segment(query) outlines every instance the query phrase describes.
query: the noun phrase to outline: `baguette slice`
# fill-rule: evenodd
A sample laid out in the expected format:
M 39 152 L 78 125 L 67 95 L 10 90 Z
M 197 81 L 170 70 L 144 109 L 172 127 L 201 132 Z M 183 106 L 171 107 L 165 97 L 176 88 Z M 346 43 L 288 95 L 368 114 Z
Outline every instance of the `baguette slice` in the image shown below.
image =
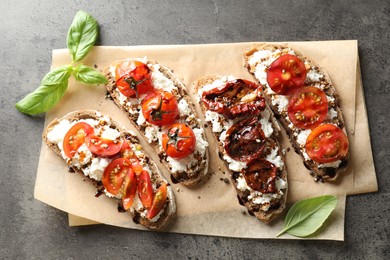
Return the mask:
M 229 170 L 232 181 L 236 190 L 239 203 L 247 208 L 249 213 L 265 223 L 269 223 L 275 218 L 284 210 L 286 203 L 288 190 L 286 165 L 284 161 L 284 153 L 279 143 L 278 139 L 280 131 L 280 127 L 267 106 L 260 114 L 255 116 L 257 121 L 259 121 L 262 129 L 266 137 L 266 148 L 259 157 L 268 161 L 277 166 L 277 174 L 275 182 L 276 188 L 276 192 L 270 193 L 262 193 L 249 187 L 244 176 L 244 172 L 247 166 L 247 163 L 232 159 L 227 153 L 224 147 L 226 139 L 226 131 L 234 124 L 253 117 L 251 116 L 236 118 L 232 120 L 221 114 L 208 110 L 204 103 L 200 101 L 202 110 L 205 116 L 205 120 L 208 124 L 218 145 L 219 155 Z M 235 82 L 236 78 L 232 76 L 218 76 L 212 75 L 201 78 L 194 83 L 194 88 L 198 94 L 198 98 L 202 101 L 202 92 L 208 90 L 223 86 L 228 82 Z
M 196 147 L 194 153 L 182 159 L 174 159 L 166 155 L 162 148 L 161 141 L 161 136 L 163 132 L 167 131 L 166 127 L 159 127 L 147 122 L 143 116 L 141 110 L 141 101 L 143 97 L 137 98 L 128 98 L 119 91 L 116 84 L 115 75 L 115 68 L 119 61 L 105 69 L 105 74 L 108 80 L 106 87 L 109 94 L 115 103 L 127 116 L 133 125 L 155 150 L 164 166 L 171 172 L 171 178 L 173 183 L 180 183 L 189 186 L 196 184 L 208 173 L 208 143 L 205 138 L 204 131 L 196 114 L 193 103 L 188 95 L 184 84 L 175 77 L 170 69 L 154 61 L 148 60 L 145 58 L 130 59 L 131 60 L 140 61 L 146 64 L 152 70 L 152 81 L 155 89 L 161 90 L 169 92 L 175 96 L 178 102 L 180 117 L 177 121 L 187 124 L 194 131 L 196 138 Z
M 328 101 L 328 113 L 324 123 L 334 124 L 340 128 L 347 135 L 341 108 L 339 107 L 340 99 L 327 73 L 320 67 L 299 52 L 285 45 L 263 44 L 258 44 L 244 53 L 245 66 L 254 77 L 263 87 L 266 100 L 276 117 L 281 123 L 285 130 L 296 153 L 302 157 L 305 167 L 309 170 L 315 181 L 332 181 L 336 180 L 340 173 L 346 169 L 349 157 L 349 153 L 342 159 L 332 163 L 318 163 L 312 160 L 308 155 L 305 148 L 306 140 L 311 130 L 307 130 L 296 127 L 290 120 L 287 113 L 288 96 L 281 95 L 277 95 L 269 86 L 266 79 L 266 72 L 269 65 L 282 54 L 293 54 L 300 58 L 304 63 L 307 70 L 307 77 L 304 84 L 306 86 L 313 86 L 322 89 L 326 94 Z
M 121 195 L 113 195 L 106 191 L 101 181 L 104 170 L 111 160 L 119 156 L 108 158 L 104 158 L 91 154 L 85 144 L 80 147 L 72 159 L 68 158 L 64 152 L 62 146 L 65 135 L 72 125 L 81 121 L 86 122 L 95 128 L 95 133 L 109 139 L 116 140 L 127 140 L 132 144 L 133 150 L 139 159 L 143 168 L 149 173 L 154 191 L 164 183 L 168 183 L 167 190 L 167 199 L 164 207 L 155 218 L 149 219 L 146 217 L 147 211 L 143 206 L 138 197 L 138 191 L 132 206 L 128 211 L 131 215 L 135 223 L 140 224 L 150 229 L 162 229 L 173 218 L 176 212 L 176 205 L 174 195 L 171 187 L 161 173 L 154 162 L 143 152 L 142 147 L 138 144 L 138 140 L 136 136 L 110 117 L 102 115 L 100 112 L 91 110 L 73 112 L 51 122 L 45 130 L 43 134 L 43 139 L 49 147 L 53 151 L 66 162 L 71 169 L 80 174 L 97 188 L 98 194 L 103 193 L 117 202 L 122 207 Z

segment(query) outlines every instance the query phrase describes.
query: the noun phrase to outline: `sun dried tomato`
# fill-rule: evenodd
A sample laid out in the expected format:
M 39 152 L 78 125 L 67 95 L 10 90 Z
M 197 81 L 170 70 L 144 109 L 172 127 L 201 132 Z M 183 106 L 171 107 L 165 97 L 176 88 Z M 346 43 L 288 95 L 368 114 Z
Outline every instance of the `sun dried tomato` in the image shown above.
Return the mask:
M 265 146 L 265 138 L 263 130 L 262 132 L 261 124 L 258 117 L 252 117 L 247 119 L 240 121 L 236 123 L 227 130 L 226 134 L 226 138 L 225 142 L 224 147 L 228 155 L 235 160 L 242 161 L 249 161 L 253 159 L 258 157 L 262 152 Z
M 260 86 L 253 82 L 241 79 L 227 82 L 224 86 L 215 88 L 208 91 L 203 92 L 202 99 L 207 109 L 224 115 L 231 119 L 244 116 L 257 115 L 265 108 L 265 101 L 262 95 L 262 90 Z

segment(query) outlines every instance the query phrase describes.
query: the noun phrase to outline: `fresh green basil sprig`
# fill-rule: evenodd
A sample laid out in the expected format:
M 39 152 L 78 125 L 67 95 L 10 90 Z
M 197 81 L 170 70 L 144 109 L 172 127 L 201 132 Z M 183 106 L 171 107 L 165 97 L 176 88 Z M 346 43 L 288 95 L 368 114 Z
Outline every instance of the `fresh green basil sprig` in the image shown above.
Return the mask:
M 279 236 L 286 232 L 294 236 L 300 237 L 304 237 L 308 236 L 312 234 L 320 228 L 324 222 L 335 208 L 337 204 L 337 199 L 335 196 L 327 195 L 307 199 L 296 202 L 289 210 L 285 218 L 284 225 L 282 231 L 277 234 Z
M 93 68 L 87 66 L 82 64 L 75 65 L 74 63 L 79 62 L 87 55 L 95 43 L 98 35 L 98 25 L 95 19 L 89 14 L 80 10 L 77 13 L 69 29 L 67 37 L 67 45 L 72 59 L 72 63 L 55 69 L 46 74 L 42 80 L 40 86 L 34 91 L 26 96 L 16 104 L 16 107 L 20 112 L 31 115 L 45 112 L 51 109 L 63 96 L 68 86 L 68 80 L 72 74 L 77 81 L 87 84 L 103 84 L 108 82 L 105 76 Z

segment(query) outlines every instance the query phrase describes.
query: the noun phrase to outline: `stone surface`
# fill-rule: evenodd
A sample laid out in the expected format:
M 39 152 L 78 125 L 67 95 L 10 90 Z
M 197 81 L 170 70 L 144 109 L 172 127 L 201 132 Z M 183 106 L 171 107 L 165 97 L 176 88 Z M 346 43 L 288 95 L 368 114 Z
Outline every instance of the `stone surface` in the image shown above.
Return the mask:
M 383 0 L 361 1 L 217 1 L 50 1 L 19 1 L 1 0 L 0 5 L 0 74 L 4 76 L 0 90 L 1 125 L 0 137 L 2 147 L 0 151 L 1 164 L 0 201 L 1 208 L 0 259 L 104 259 L 114 256 L 118 258 L 155 258 L 156 253 L 163 259 L 246 259 L 269 258 L 330 259 L 334 258 L 365 259 L 384 259 L 390 255 L 390 227 L 389 223 L 390 207 L 390 177 L 389 173 L 390 133 L 388 120 L 390 73 L 389 59 L 390 25 L 390 2 Z M 99 45 L 195 44 L 252 41 L 289 41 L 355 39 L 359 40 L 359 50 L 364 87 L 370 126 L 372 146 L 379 185 L 379 193 L 347 197 L 345 242 L 319 241 L 251 240 L 137 231 L 122 229 L 108 226 L 68 227 L 67 214 L 33 199 L 33 192 L 44 121 L 42 117 L 30 117 L 20 113 L 14 107 L 15 103 L 38 86 L 41 79 L 50 69 L 52 49 L 65 48 L 67 30 L 78 9 L 86 10 L 98 20 L 100 27 Z

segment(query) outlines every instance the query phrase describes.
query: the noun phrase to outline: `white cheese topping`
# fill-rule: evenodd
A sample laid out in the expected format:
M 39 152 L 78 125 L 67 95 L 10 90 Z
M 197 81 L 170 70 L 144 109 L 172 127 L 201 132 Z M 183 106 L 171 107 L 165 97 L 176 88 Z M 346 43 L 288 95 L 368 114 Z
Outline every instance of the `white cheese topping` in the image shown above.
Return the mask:
M 238 189 L 242 191 L 244 191 L 248 189 L 249 187 L 247 185 L 246 181 L 244 177 L 240 175 L 236 180 L 237 182 L 236 186 L 237 188 Z
M 306 145 L 306 141 L 308 137 L 311 132 L 311 130 L 309 129 L 304 130 L 300 131 L 300 132 L 297 137 L 297 142 L 301 145 L 299 146 L 304 147 Z
M 103 173 L 108 164 L 112 161 L 108 158 L 96 157 L 92 159 L 92 162 L 90 166 L 82 170 L 84 173 L 84 175 L 88 176 L 93 179 L 100 181 L 102 178 Z
M 283 111 L 287 111 L 287 109 L 289 101 L 288 97 L 287 97 L 283 95 L 273 95 L 271 98 L 271 102 L 273 106 L 278 106 L 278 110 L 281 114 Z
M 144 134 L 149 144 L 155 141 L 159 140 L 158 137 L 159 132 L 160 132 L 158 127 L 154 125 L 150 125 L 150 124 L 145 128 L 145 132 Z
M 65 120 L 61 120 L 58 124 L 55 125 L 53 129 L 48 132 L 47 137 L 50 142 L 53 143 L 57 144 L 60 147 L 62 147 L 63 138 L 64 138 L 69 129 L 70 129 L 71 125 L 69 121 L 64 119 Z
M 183 97 L 178 103 L 178 107 L 180 115 L 189 116 L 192 112 L 192 111 L 189 106 L 189 104 L 187 102 Z
M 278 153 L 280 148 L 276 147 L 275 148 L 271 150 L 271 153 L 267 155 L 265 159 L 270 162 L 274 164 L 274 165 L 280 169 L 283 169 L 284 165 L 284 163 L 281 157 Z
M 247 167 L 247 164 L 244 162 L 238 161 L 233 159 L 229 156 L 226 153 L 223 157 L 223 158 L 227 163 L 228 161 L 228 168 L 233 171 L 238 172 L 239 172 Z
M 138 126 L 142 126 L 146 121 L 146 120 L 143 115 L 142 111 L 140 111 L 137 119 L 136 123 Z
M 334 108 L 330 108 L 328 111 L 327 116 L 326 118 L 332 120 L 333 120 L 333 119 L 338 117 L 338 113 L 337 112 Z
M 196 146 L 195 150 L 200 152 L 200 154 L 204 155 L 208 146 L 208 142 L 203 138 L 204 132 L 203 128 L 194 128 L 193 131 L 195 135 L 196 139 Z
M 107 139 L 115 140 L 119 138 L 120 136 L 120 132 L 118 130 L 111 128 L 107 125 L 103 127 L 103 132 L 101 133 L 101 137 Z
M 318 82 L 325 76 L 321 74 L 316 71 L 317 70 L 311 69 L 307 74 L 306 81 L 317 82 Z
M 224 120 L 224 117 L 218 113 L 208 110 L 205 113 L 205 121 L 207 122 L 211 122 L 212 124 L 212 131 L 216 133 L 222 132 L 224 128 L 222 123 L 220 122 Z
M 172 167 L 171 171 L 174 173 L 180 172 L 184 172 L 190 169 L 194 162 L 197 162 L 194 158 L 192 154 L 182 159 L 175 159 L 168 156 L 167 155 L 167 160 Z
M 72 164 L 76 167 L 80 169 L 82 166 L 90 162 L 91 159 L 93 155 L 92 154 L 89 150 L 86 144 L 85 143 L 81 145 L 78 150 L 74 155 L 72 159 Z
M 160 67 L 162 67 L 158 64 L 149 65 L 151 68 L 152 66 L 152 81 L 154 88 L 172 93 L 173 90 L 177 90 L 177 88 L 174 84 L 173 81 L 168 78 L 160 71 Z
M 274 130 L 273 127 L 272 123 L 269 121 L 271 115 L 269 110 L 267 109 L 261 112 L 261 117 L 260 121 L 262 130 L 263 131 L 266 138 L 269 138 L 272 134 Z

